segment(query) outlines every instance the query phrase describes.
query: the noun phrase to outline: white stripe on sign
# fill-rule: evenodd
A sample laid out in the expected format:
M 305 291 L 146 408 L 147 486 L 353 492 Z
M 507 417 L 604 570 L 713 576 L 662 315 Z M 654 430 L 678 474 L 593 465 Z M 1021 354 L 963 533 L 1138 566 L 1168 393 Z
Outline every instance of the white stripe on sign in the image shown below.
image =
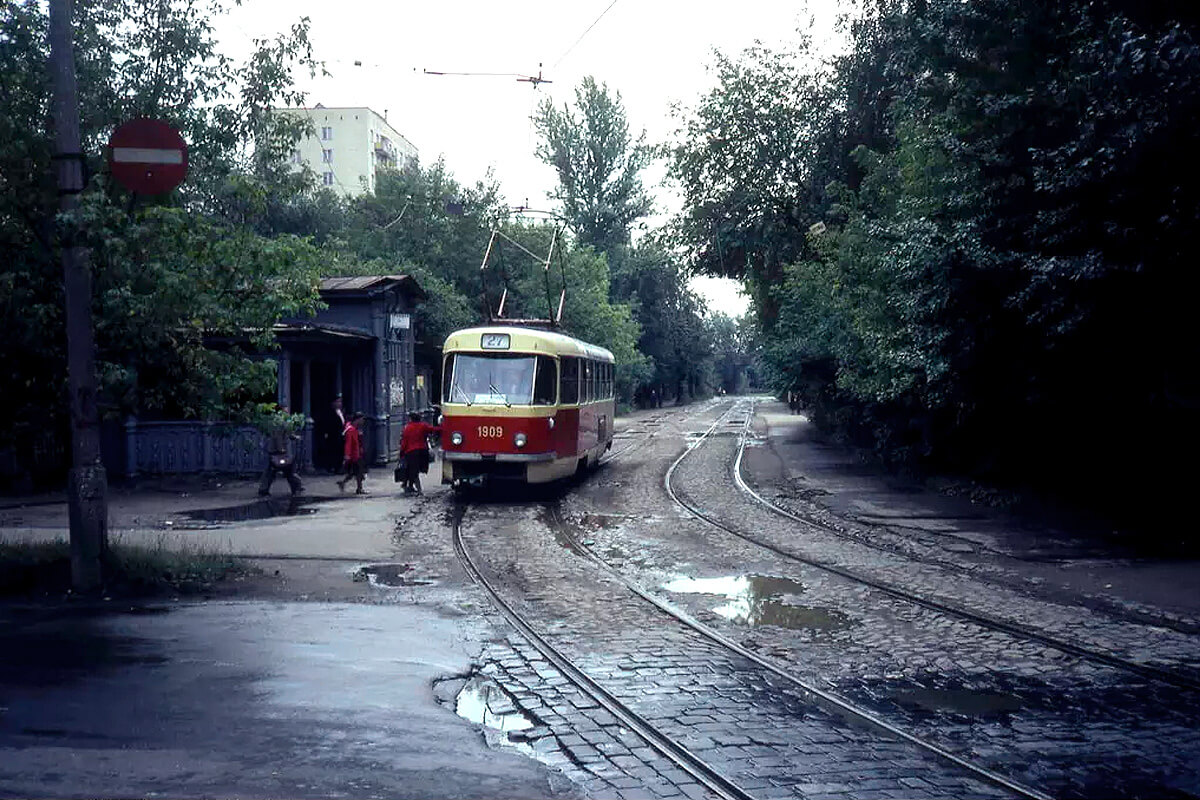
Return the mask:
M 183 164 L 183 154 L 181 150 L 174 149 L 134 148 L 118 147 L 113 149 L 113 161 L 119 163 L 175 164 Z

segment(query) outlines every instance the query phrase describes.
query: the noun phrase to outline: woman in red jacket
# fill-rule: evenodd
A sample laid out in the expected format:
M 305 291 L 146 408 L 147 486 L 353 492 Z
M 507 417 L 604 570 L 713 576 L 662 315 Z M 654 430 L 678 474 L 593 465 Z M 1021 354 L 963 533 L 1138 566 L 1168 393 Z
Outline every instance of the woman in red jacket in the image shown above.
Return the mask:
M 342 480 L 338 481 L 339 489 L 344 491 L 346 483 L 353 477 L 356 481 L 356 494 L 366 494 L 362 486 L 365 475 L 365 471 L 363 463 L 363 448 L 361 440 L 361 429 L 365 416 L 362 412 L 357 412 L 346 424 L 343 431 L 344 441 L 344 466 L 345 474 Z
M 406 493 L 413 492 L 421 496 L 420 474 L 428 470 L 430 459 L 427 436 L 441 432 L 441 428 L 424 423 L 417 412 L 410 412 L 409 419 L 401 434 L 400 454 L 405 464 L 405 472 L 404 489 Z

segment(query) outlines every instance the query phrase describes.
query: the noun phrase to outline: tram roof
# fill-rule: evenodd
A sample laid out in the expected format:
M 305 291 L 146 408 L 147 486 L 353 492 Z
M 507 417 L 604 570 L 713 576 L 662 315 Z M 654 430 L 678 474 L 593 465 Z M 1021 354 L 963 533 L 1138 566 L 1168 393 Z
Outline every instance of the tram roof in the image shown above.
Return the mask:
M 443 351 L 504 352 L 538 352 L 554 355 L 571 355 L 615 363 L 615 358 L 609 350 L 558 332 L 517 326 L 478 326 L 453 332 L 446 339 Z M 481 342 L 482 334 L 509 334 L 510 346 L 506 349 L 483 348 Z

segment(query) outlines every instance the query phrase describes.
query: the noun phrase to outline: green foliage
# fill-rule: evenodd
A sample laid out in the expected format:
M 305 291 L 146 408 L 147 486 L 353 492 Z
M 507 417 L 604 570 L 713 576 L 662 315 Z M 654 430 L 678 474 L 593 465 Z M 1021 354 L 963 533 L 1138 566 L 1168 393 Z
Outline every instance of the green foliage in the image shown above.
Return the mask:
M 210 593 L 216 584 L 257 574 L 261 570 L 235 557 L 200 547 L 168 543 L 165 538 L 150 545 L 136 545 L 114 542 L 107 550 L 105 595 L 117 597 Z M 71 585 L 70 550 L 68 541 L 44 543 L 22 543 L 0 542 L 0 595 L 8 597 L 70 597 Z
M 287 413 L 275 403 L 258 403 L 253 406 L 252 413 L 250 420 L 262 433 L 269 436 L 279 431 L 291 434 L 299 433 L 304 427 L 306 423 L 306 415 L 302 413 Z
M 1189 320 L 1197 273 L 1187 267 L 1200 235 L 1200 189 L 1180 177 L 1180 165 L 1200 144 L 1200 35 L 1196 15 L 1162 5 L 1103 0 L 1046 4 L 1030 0 L 926 1 L 878 0 L 850 21 L 851 48 L 829 64 L 816 63 L 806 41 L 779 53 L 759 47 L 716 63 L 717 85 L 684 122 L 671 166 L 686 199 L 674 232 L 694 267 L 746 279 L 763 332 L 763 358 L 777 390 L 799 391 L 820 422 L 895 461 L 1083 492 L 1123 472 L 1122 462 L 1155 463 L 1161 441 L 1196 438 L 1189 418 L 1200 399 Z M 1142 491 L 1160 491 L 1162 472 L 1146 470 Z M 1114 427 L 1107 423 L 1113 405 L 1133 424 Z
M 677 254 L 665 246 L 659 237 L 648 236 L 633 249 L 618 253 L 610 262 L 612 266 L 611 294 L 614 299 L 630 305 L 641 329 L 637 348 L 648 357 L 653 369 L 633 387 L 638 402 L 647 403 L 652 390 L 662 398 L 674 397 L 681 399 L 706 395 L 713 387 L 712 353 L 703 316 L 703 302 L 687 286 L 687 275 Z
M 117 3 L 77 2 L 74 21 L 83 142 L 92 179 L 73 218 L 59 218 L 52 165 L 53 132 L 50 128 L 45 4 L 8 0 L 0 6 L 0 55 L 5 66 L 0 94 L 0 246 L 11 255 L 0 268 L 0 320 L 12 344 L 0 356 L 0 373 L 22 391 L 5 394 L 0 410 L 14 424 L 0 436 L 20 439 L 36 427 L 63 429 L 66 409 L 59 236 L 81 239 L 90 247 L 94 270 L 96 343 L 102 407 L 110 413 L 128 411 L 175 416 L 228 417 L 267 392 L 274 382 L 273 366 L 247 357 L 242 350 L 272 347 L 271 325 L 281 315 L 312 310 L 316 304 L 317 249 L 302 237 L 256 233 L 271 207 L 304 191 L 303 176 L 293 176 L 279 157 L 301 131 L 268 113 L 270 106 L 298 99 L 291 85 L 292 69 L 314 69 L 304 20 L 276 39 L 260 42 L 246 65 L 236 65 L 217 51 L 210 22 L 221 6 L 196 0 L 123 0 Z M 180 128 L 189 147 L 189 177 L 179 190 L 161 198 L 136 200 L 105 177 L 100 151 L 116 124 L 138 116 L 161 118 Z M 222 349 L 206 346 L 214 337 L 230 343 Z
M 696 108 L 683 118 L 672 149 L 671 174 L 683 194 L 683 210 L 674 223 L 675 239 L 697 271 L 743 280 L 769 321 L 774 307 L 768 300 L 768 289 L 779 279 L 783 266 L 805 255 L 804 231 L 820 219 L 819 209 L 825 201 L 824 187 L 832 178 L 825 137 L 835 124 L 832 96 L 825 71 L 809 71 L 813 58 L 806 41 L 793 52 L 775 52 L 760 46 L 747 50 L 738 61 L 718 54 L 714 70 L 719 85 L 701 98 Z
M 550 195 L 562 203 L 563 212 L 580 243 L 594 247 L 598 252 L 610 252 L 629 243 L 632 226 L 651 212 L 652 204 L 642 185 L 640 174 L 652 156 L 643 132 L 636 140 L 632 138 L 619 93 L 610 94 L 606 84 L 597 84 L 593 76 L 586 76 L 576 88 L 574 110 L 566 104 L 558 110 L 548 98 L 539 106 L 534 122 L 540 136 L 536 152 L 539 158 L 556 170 L 560 187 Z

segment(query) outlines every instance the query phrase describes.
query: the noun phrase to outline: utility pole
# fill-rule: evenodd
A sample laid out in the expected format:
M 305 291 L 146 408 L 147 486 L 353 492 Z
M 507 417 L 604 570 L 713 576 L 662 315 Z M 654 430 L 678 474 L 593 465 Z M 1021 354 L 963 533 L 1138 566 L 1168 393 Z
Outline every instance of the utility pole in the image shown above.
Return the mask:
M 72 583 L 76 592 L 93 592 L 102 586 L 102 566 L 107 554 L 107 476 L 101 461 L 91 310 L 91 279 L 88 249 L 79 243 L 80 233 L 69 226 L 60 232 L 64 279 L 65 313 L 71 421 L 72 461 L 68 482 Z M 60 211 L 69 218 L 78 205 L 84 185 L 78 98 L 73 48 L 72 0 L 50 0 L 50 68 L 53 85 L 53 102 Z

